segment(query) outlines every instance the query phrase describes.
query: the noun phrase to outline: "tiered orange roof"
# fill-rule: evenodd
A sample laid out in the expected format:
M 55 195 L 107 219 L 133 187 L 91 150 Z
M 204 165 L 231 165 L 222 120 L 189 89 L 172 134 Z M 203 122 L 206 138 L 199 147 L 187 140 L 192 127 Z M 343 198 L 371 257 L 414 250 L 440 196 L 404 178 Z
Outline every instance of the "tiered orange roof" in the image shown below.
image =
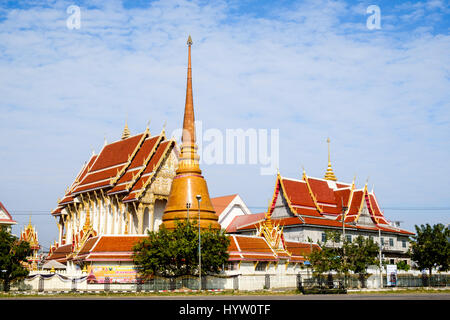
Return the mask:
M 320 249 L 316 244 L 312 245 L 293 241 L 285 241 L 285 247 L 286 251 L 278 252 L 272 248 L 263 236 L 230 235 L 230 244 L 228 249 L 229 257 L 229 261 L 264 261 L 273 262 L 281 260 L 279 259 L 285 260 L 288 262 L 305 262 L 305 256 L 309 254 L 314 249 Z
M 67 189 L 65 195 L 58 203 L 58 207 L 52 211 L 52 215 L 59 215 L 64 207 L 69 204 L 74 202 L 76 196 L 90 191 L 101 190 L 105 191 L 108 195 L 121 194 L 124 202 L 138 201 L 143 192 L 142 188 L 148 185 L 151 174 L 155 172 L 161 164 L 166 155 L 175 147 L 175 140 L 166 140 L 164 132 L 156 136 L 151 136 L 148 130 L 143 133 L 128 137 L 126 136 L 121 140 L 105 145 L 98 155 L 93 155 L 87 163 L 83 166 L 72 185 Z
M 133 251 L 134 245 L 143 240 L 147 236 L 137 235 L 99 235 L 91 238 L 87 240 L 76 254 L 73 253 L 73 249 L 71 244 L 60 246 L 50 254 L 47 260 L 55 260 L 64 263 L 70 260 L 99 261 L 132 261 Z
M 279 218 L 272 217 L 272 220 L 281 226 L 306 225 L 310 225 L 342 228 L 342 221 L 343 207 L 347 207 L 345 214 L 345 229 L 377 230 L 408 235 L 412 235 L 414 233 L 392 226 L 388 221 L 381 210 L 375 195 L 373 191 L 369 192 L 366 185 L 363 189 L 355 189 L 354 184 L 348 184 L 340 182 L 331 182 L 319 178 L 309 177 L 304 172 L 302 180 L 294 179 L 283 177 L 278 173 L 275 187 L 273 197 L 268 209 L 269 214 L 272 215 L 278 197 L 282 196 L 286 201 L 292 216 Z M 245 217 L 246 221 L 233 221 L 230 227 L 230 232 L 237 232 L 246 230 L 257 229 L 261 216 L 251 215 L 255 217 Z M 358 225 L 358 219 L 364 205 L 367 207 L 370 216 L 373 222 L 373 226 L 367 225 Z

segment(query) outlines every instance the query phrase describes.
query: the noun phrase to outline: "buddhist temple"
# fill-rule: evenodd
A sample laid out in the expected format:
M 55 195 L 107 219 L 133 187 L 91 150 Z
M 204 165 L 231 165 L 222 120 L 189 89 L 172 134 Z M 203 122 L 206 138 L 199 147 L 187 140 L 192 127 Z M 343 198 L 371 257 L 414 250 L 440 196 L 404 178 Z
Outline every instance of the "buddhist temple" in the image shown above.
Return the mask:
M 27 262 L 24 263 L 29 270 L 37 270 L 40 259 L 38 251 L 39 251 L 40 247 L 38 239 L 38 235 L 36 230 L 34 226 L 32 226 L 31 221 L 31 216 L 28 224 L 21 232 L 19 240 L 28 242 L 30 244 L 30 248 L 32 252 L 31 256 L 27 257 Z
M 10 232 L 11 230 L 11 226 L 16 224 L 18 223 L 14 220 L 13 219 L 11 215 L 1 201 L 0 203 L 0 226 L 5 226 Z
M 105 237 L 118 245 L 117 251 L 120 252 L 121 243 L 130 237 L 136 241 L 146 235 L 147 230 L 154 231 L 158 230 L 169 194 L 170 188 L 178 162 L 178 148 L 174 139 L 166 139 L 164 127 L 159 134 L 151 135 L 148 125 L 144 132 L 132 136 L 126 122 L 121 138 L 109 144 L 105 142 L 99 154 L 94 153 L 83 166 L 52 213 L 57 222 L 59 233 L 58 240 L 51 248 L 47 260 L 55 259 L 60 262 L 69 262 L 81 266 L 85 264 L 83 253 L 87 244 L 92 244 L 93 239 L 98 240 Z
M 343 232 L 348 242 L 360 235 L 371 238 L 375 241 L 381 243 L 384 256 L 391 263 L 395 263 L 401 260 L 410 261 L 407 254 L 409 247 L 409 239 L 414 233 L 400 228 L 389 221 L 384 215 L 374 191 L 369 191 L 367 187 L 367 180 L 363 187 L 357 188 L 354 180 L 350 183 L 342 182 L 338 180 L 331 169 L 330 152 L 328 152 L 328 168 L 325 175 L 325 179 L 308 176 L 304 169 L 301 178 L 284 177 L 278 172 L 272 197 L 266 214 L 256 214 L 238 217 L 227 227 L 227 231 L 238 234 L 258 234 L 262 232 L 260 224 L 265 221 L 269 221 L 268 226 L 274 224 L 283 230 L 283 234 L 286 240 L 295 241 L 306 243 L 310 239 L 315 243 L 324 243 L 325 230 L 333 230 Z
M 195 135 L 192 83 L 191 52 L 192 39 L 188 38 L 188 66 L 187 83 L 181 151 L 178 147 L 175 140 L 166 138 L 164 128 L 158 135 L 151 135 L 148 125 L 143 133 L 132 135 L 126 122 L 120 139 L 111 143 L 105 142 L 99 154 L 93 153 L 83 166 L 58 203 L 52 214 L 56 220 L 59 232 L 57 241 L 51 246 L 47 261 L 54 260 L 67 264 L 68 270 L 82 269 L 91 274 L 91 278 L 101 278 L 102 270 L 124 268 L 129 271 L 120 270 L 121 274 L 129 273 L 134 274 L 132 262 L 132 247 L 146 236 L 148 231 L 157 231 L 162 223 L 169 229 L 175 227 L 175 219 L 186 219 L 186 202 L 191 204 L 190 218 L 197 221 L 200 213 L 200 224 L 202 228 L 220 229 L 220 225 L 210 198 L 206 182 L 200 172 Z M 119 281 L 134 281 L 133 276 Z M 126 267 L 120 267 L 124 262 Z
M 191 48 L 193 43 L 190 35 L 187 42 L 188 49 L 187 85 L 182 137 L 181 152 L 178 165 L 169 196 L 162 220 L 164 225 L 168 229 L 174 229 L 176 225 L 176 220 L 187 219 L 198 221 L 200 218 L 200 227 L 204 229 L 206 228 L 219 229 L 221 228 L 209 195 L 207 184 L 199 167 L 199 157 L 197 153 L 198 148 L 196 143 L 195 124 L 192 85 Z

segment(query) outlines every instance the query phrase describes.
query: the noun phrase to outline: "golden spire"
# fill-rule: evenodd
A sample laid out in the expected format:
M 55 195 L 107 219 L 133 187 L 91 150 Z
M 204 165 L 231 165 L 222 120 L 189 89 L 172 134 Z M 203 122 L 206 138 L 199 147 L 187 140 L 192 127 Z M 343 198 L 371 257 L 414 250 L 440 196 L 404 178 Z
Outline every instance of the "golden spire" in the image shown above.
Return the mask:
M 123 140 L 129 138 L 130 136 L 130 132 L 128 128 L 127 121 L 126 119 L 125 125 L 121 139 Z
M 210 226 L 214 229 L 220 229 L 220 225 L 211 202 L 206 182 L 199 167 L 199 157 L 197 153 L 198 147 L 196 143 L 194 108 L 193 104 L 192 83 L 191 52 L 192 38 L 189 36 L 187 43 L 188 47 L 188 59 L 187 80 L 186 97 L 184 114 L 182 140 L 180 156 L 176 175 L 173 180 L 167 204 L 162 218 L 164 226 L 168 229 L 173 229 L 176 227 L 175 220 L 180 219 L 186 219 L 188 212 L 186 206 L 187 202 L 191 204 L 189 212 L 189 219 L 192 220 L 198 219 L 200 211 L 200 228 L 207 228 Z
M 335 176 L 331 166 L 330 149 L 330 138 L 327 138 L 328 148 L 328 167 L 325 174 L 325 179 L 328 180 L 337 181 L 337 180 L 336 176 Z

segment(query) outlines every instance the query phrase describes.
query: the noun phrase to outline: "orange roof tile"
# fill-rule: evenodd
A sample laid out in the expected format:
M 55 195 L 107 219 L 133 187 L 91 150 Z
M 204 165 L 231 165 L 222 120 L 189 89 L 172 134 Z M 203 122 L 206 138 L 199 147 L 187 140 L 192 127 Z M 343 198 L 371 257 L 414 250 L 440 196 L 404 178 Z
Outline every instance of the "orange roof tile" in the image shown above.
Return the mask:
M 327 181 L 320 179 L 309 177 L 308 178 L 308 182 L 317 201 L 319 202 L 336 205 L 336 199 L 334 195 L 333 189 L 330 188 L 327 182 Z
M 235 232 L 239 229 L 245 229 L 246 226 L 250 225 L 254 225 L 262 221 L 264 221 L 265 217 L 265 213 L 255 213 L 257 214 L 253 214 L 236 216 L 231 222 L 228 226 L 226 230 L 229 233 Z
M 123 140 L 121 140 L 108 144 L 103 148 L 98 156 L 96 161 L 90 171 L 95 171 L 117 165 L 117 164 L 126 163 L 131 155 L 135 152 L 145 134 L 146 133 L 142 133 Z
M 133 252 L 133 246 L 145 238 L 147 236 L 137 235 L 128 235 L 124 236 L 120 235 L 115 236 L 113 235 L 102 235 L 95 244 L 90 251 L 91 252 L 99 253 L 104 252 Z
M 291 180 L 287 178 L 282 178 L 282 182 L 286 194 L 285 195 L 290 201 L 292 205 L 298 205 L 310 207 L 316 207 L 310 195 L 307 187 L 306 182 L 303 181 Z
M 234 199 L 236 198 L 237 194 L 234 194 L 232 195 L 223 196 L 219 197 L 211 198 L 211 202 L 215 211 L 217 216 L 220 216 L 223 212 L 233 200 Z

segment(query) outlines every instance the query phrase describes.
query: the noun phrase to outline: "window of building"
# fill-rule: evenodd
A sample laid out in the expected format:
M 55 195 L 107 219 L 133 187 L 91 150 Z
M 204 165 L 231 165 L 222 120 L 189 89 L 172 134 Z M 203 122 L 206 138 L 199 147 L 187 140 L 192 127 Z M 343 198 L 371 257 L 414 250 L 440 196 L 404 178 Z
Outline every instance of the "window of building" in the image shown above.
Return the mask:
M 385 242 L 384 243 L 384 239 L 385 238 L 381 237 L 381 245 L 384 246 Z
M 346 235 L 346 240 L 347 242 L 351 242 L 352 240 L 352 236 L 350 235 Z
M 389 246 L 393 247 L 394 245 L 394 239 L 393 238 L 389 238 Z
M 255 268 L 255 271 L 266 271 L 267 265 L 269 263 L 265 262 L 258 262 Z
M 407 247 L 406 242 L 407 241 L 403 239 L 402 242 L 402 247 L 405 248 Z
M 236 262 L 229 262 L 224 264 L 224 270 L 228 271 L 237 270 L 238 270 L 238 263 Z
M 326 233 L 322 233 L 322 241 L 321 239 L 322 243 L 325 243 L 327 239 L 326 238 Z

